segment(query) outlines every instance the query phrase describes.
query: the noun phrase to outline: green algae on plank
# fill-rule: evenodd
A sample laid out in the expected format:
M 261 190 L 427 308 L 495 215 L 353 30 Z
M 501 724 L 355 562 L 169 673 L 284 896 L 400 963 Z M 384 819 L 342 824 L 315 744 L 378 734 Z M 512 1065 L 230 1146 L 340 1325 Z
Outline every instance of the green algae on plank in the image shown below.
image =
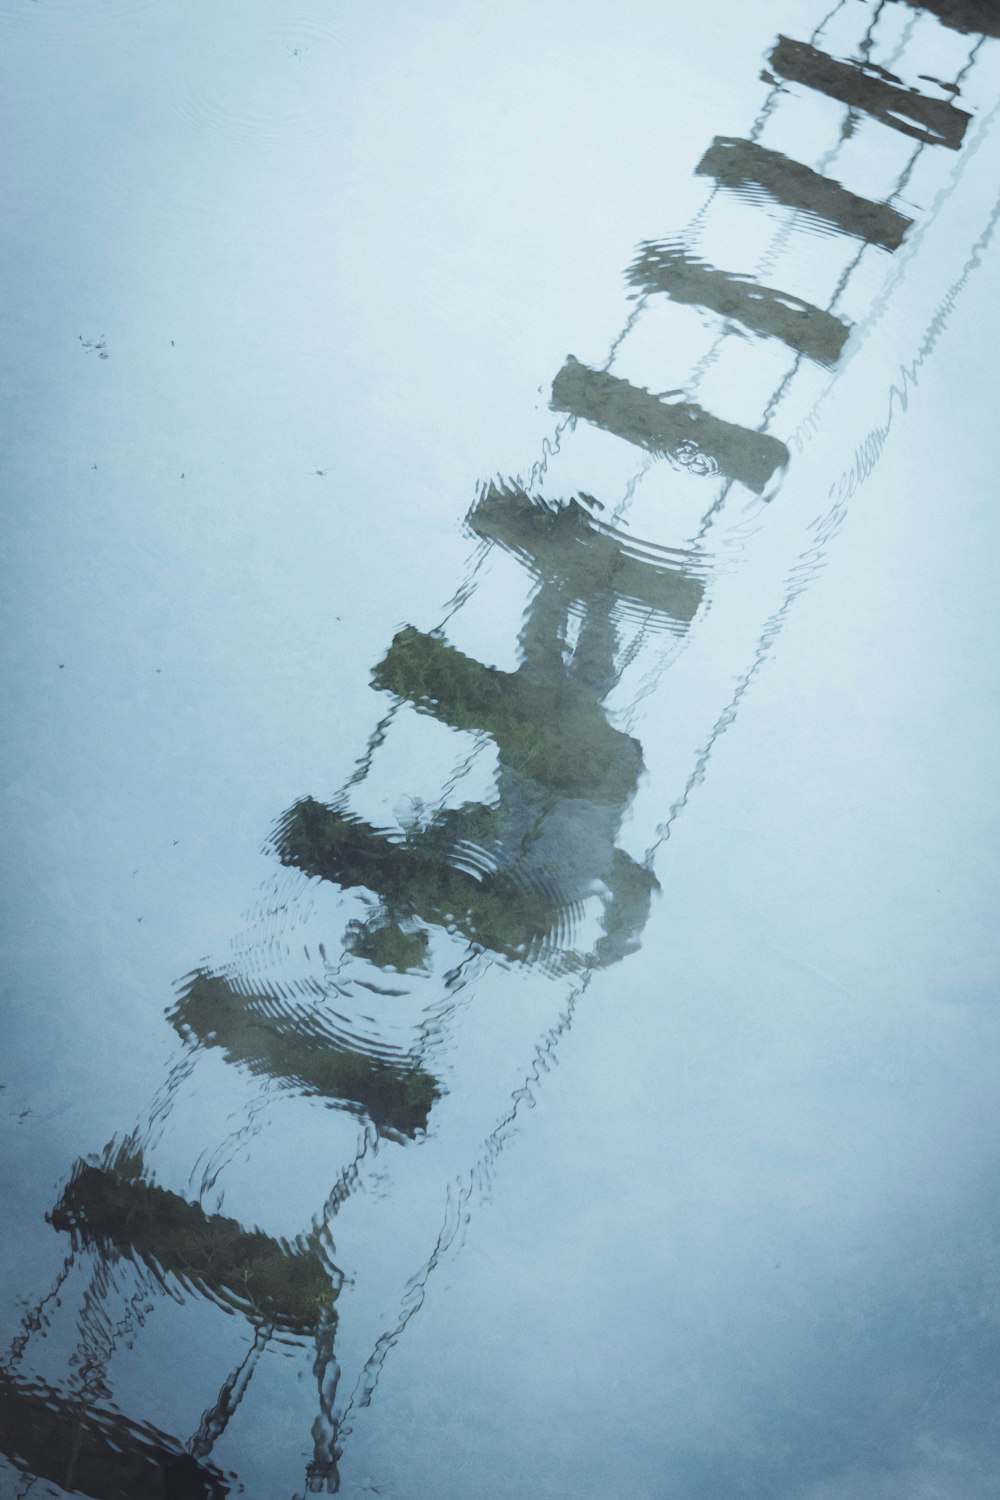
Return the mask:
M 624 805 L 634 793 L 642 765 L 639 741 L 610 726 L 598 703 L 574 690 L 571 678 L 545 685 L 531 681 L 520 671 L 512 673 L 481 664 L 438 637 L 407 626 L 396 635 L 384 659 L 372 670 L 373 685 L 404 699 L 456 729 L 488 732 L 497 743 L 501 759 L 511 768 L 563 797 L 584 797 L 590 801 Z
M 428 933 L 416 924 L 412 917 L 384 907 L 377 908 L 366 920 L 353 919 L 349 922 L 344 938 L 345 951 L 384 970 L 393 970 L 399 973 L 413 973 L 427 968 L 429 944 Z
M 269 995 L 239 992 L 223 978 L 197 971 L 167 1016 L 179 1034 L 200 1044 L 221 1048 L 226 1061 L 245 1066 L 254 1074 L 272 1077 L 302 1093 L 361 1108 L 382 1135 L 409 1138 L 426 1128 L 429 1112 L 439 1092 L 435 1079 L 412 1063 L 383 1061 L 351 1048 L 323 1027 L 321 1017 L 296 1014 L 278 1007 Z M 414 958 L 426 948 L 426 933 L 406 935 L 425 940 L 406 954 Z M 354 935 L 355 944 L 363 947 L 360 933 Z M 397 947 L 395 956 L 405 956 Z
M 339 1289 L 313 1246 L 290 1246 L 219 1214 L 206 1214 L 201 1206 L 135 1175 L 135 1156 L 120 1159 L 109 1153 L 102 1166 L 80 1161 L 48 1219 L 55 1229 L 71 1233 L 75 1244 L 138 1259 L 155 1272 L 170 1273 L 195 1290 L 204 1292 L 223 1305 L 240 1311 L 253 1322 L 300 1335 L 313 1335 L 322 1320 L 331 1316 Z
M 96 1500 L 133 1500 L 137 1497 L 182 1497 L 186 1500 L 221 1500 L 232 1491 L 226 1476 L 212 1465 L 186 1451 L 183 1444 L 148 1423 L 136 1423 L 116 1411 L 106 1410 L 74 1393 L 59 1391 L 38 1377 L 22 1381 L 0 1367 L 0 1448 L 16 1467 L 35 1477 Z
M 393 836 L 337 808 L 306 797 L 290 809 L 276 833 L 276 848 L 282 863 L 345 888 L 368 888 L 395 910 L 415 912 L 422 920 L 461 932 L 469 941 L 517 962 L 554 960 L 555 939 L 565 927 L 566 900 L 557 869 L 532 868 L 525 862 L 507 869 L 490 866 L 490 845 L 496 845 L 502 832 L 501 810 L 474 803 L 442 814 L 419 832 Z M 605 840 L 600 875 L 606 894 L 603 936 L 596 944 L 594 960 L 598 966 L 615 962 L 637 946 L 657 882 L 652 873 Z M 576 968 L 585 961 L 568 950 L 561 955 L 560 967 Z M 514 818 L 508 801 L 503 815 Z

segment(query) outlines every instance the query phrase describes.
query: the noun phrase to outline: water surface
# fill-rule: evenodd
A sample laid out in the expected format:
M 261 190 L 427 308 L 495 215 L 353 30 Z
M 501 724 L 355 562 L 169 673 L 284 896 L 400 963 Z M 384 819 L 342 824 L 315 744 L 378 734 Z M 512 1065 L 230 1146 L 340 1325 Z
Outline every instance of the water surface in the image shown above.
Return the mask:
M 987 1500 L 998 1473 L 996 1139 L 996 541 L 991 401 L 1000 181 L 997 20 L 981 0 L 780 5 L 746 15 L 716 0 L 687 15 L 647 4 L 347 9 L 133 5 L 3 0 L 0 25 L 11 58 L 8 431 L 5 1041 L 0 1110 L 6 1148 L 0 1491 L 13 1495 L 484 1496 Z

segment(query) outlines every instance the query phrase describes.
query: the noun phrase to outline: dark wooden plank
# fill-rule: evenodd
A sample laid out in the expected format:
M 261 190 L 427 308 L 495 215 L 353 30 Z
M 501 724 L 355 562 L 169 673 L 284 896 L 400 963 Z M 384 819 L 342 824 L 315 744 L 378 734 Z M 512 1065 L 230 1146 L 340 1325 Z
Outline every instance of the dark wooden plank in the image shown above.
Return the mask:
M 382 1136 L 411 1138 L 426 1127 L 430 1109 L 439 1091 L 434 1079 L 414 1064 L 387 1062 L 351 1048 L 316 1022 L 284 1011 L 266 994 L 242 993 L 221 977 L 199 972 L 190 979 L 168 1018 L 181 1035 L 204 1046 L 221 1048 L 227 1062 L 245 1066 L 253 1073 L 270 1077 L 302 1093 L 350 1105 L 365 1113 Z M 375 960 L 393 969 L 405 966 L 407 958 L 418 966 L 426 947 L 426 934 L 404 934 L 392 949 L 387 940 Z
M 742 139 L 717 137 L 696 168 L 698 174 L 712 177 L 725 186 L 738 190 L 757 188 L 779 204 L 808 213 L 843 233 L 890 251 L 897 249 L 913 221 L 888 205 L 863 198 L 849 191 L 836 181 L 819 174 L 781 153 Z
M 614 600 L 653 611 L 680 626 L 686 626 L 698 611 L 705 589 L 701 579 L 650 551 L 645 551 L 602 526 L 585 506 L 575 499 L 553 506 L 534 499 L 518 486 L 491 483 L 468 515 L 467 525 L 479 537 L 498 543 L 538 575 L 586 605 Z
M 553 381 L 551 407 L 586 421 L 651 452 L 673 456 L 686 463 L 700 459 L 708 462 L 715 471 L 746 485 L 756 493 L 761 493 L 777 470 L 785 466 L 790 458 L 786 446 L 773 436 L 724 421 L 691 402 L 669 402 L 610 374 L 588 368 L 571 356 Z
M 957 109 L 951 101 L 932 98 L 901 86 L 899 80 L 889 81 L 888 76 L 877 76 L 856 63 L 836 60 L 808 44 L 780 36 L 768 59 L 772 72 L 791 82 L 800 84 L 866 113 L 889 127 L 925 143 L 957 150 L 961 145 L 971 117 L 967 112 Z
M 140 1424 L 74 1395 L 61 1392 L 38 1379 L 22 1381 L 0 1368 L 0 1448 L 22 1472 L 98 1500 L 223 1500 L 231 1491 L 230 1481 L 215 1467 L 185 1451 L 181 1444 L 149 1424 Z
M 756 335 L 774 338 L 819 363 L 831 366 L 837 361 L 851 328 L 832 314 L 787 293 L 758 284 L 752 277 L 727 272 L 706 264 L 674 244 L 649 242 L 639 246 L 639 254 L 626 274 L 629 283 L 647 294 L 663 293 L 679 304 L 698 306 L 739 324 Z
M 1000 38 L 1000 8 L 995 0 L 902 0 L 912 8 L 925 11 L 933 16 L 945 26 L 960 33 Z
M 102 1165 L 79 1162 L 48 1220 L 56 1229 L 71 1233 L 75 1244 L 140 1260 L 156 1274 L 170 1273 L 194 1290 L 244 1314 L 252 1323 L 312 1336 L 322 1318 L 332 1314 L 338 1289 L 325 1265 L 312 1250 L 279 1242 L 258 1230 L 246 1230 L 236 1221 L 218 1214 L 207 1215 L 199 1204 L 191 1203 L 171 1191 L 140 1179 L 141 1158 L 121 1155 L 115 1163 Z

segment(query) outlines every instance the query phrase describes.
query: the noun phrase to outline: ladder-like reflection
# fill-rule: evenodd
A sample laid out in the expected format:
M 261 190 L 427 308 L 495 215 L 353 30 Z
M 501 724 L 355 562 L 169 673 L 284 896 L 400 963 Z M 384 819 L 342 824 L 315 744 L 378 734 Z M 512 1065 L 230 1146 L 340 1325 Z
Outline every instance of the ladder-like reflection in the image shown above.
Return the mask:
M 371 676 L 374 685 L 455 729 L 486 732 L 498 747 L 499 767 L 496 804 L 470 803 L 438 813 L 425 828 L 395 838 L 338 808 L 307 800 L 296 805 L 280 826 L 275 845 L 283 862 L 345 888 L 362 887 L 377 893 L 383 903 L 379 923 L 420 920 L 458 930 L 471 942 L 511 959 L 563 964 L 616 963 L 639 939 L 656 879 L 614 844 L 643 767 L 639 743 L 610 724 L 600 704 L 614 683 L 622 586 L 649 609 L 692 617 L 702 593 L 698 580 L 636 553 L 629 555 L 611 533 L 599 530 L 579 503 L 556 509 L 534 503 L 522 490 L 491 486 L 470 517 L 472 528 L 549 567 L 532 600 L 519 639 L 520 666 L 511 674 L 472 660 L 438 636 L 410 628 L 399 633 Z M 572 951 L 573 912 L 596 888 L 601 892 L 603 934 L 589 960 Z M 569 621 L 575 610 L 581 623 L 574 647 L 567 646 Z
M 489 738 L 499 766 L 493 799 L 438 807 L 423 824 L 401 830 L 380 827 L 353 811 L 348 789 L 331 804 L 303 797 L 279 820 L 273 846 L 282 864 L 343 891 L 369 893 L 375 907 L 346 923 L 343 952 L 374 975 L 431 973 L 431 933 L 445 931 L 468 952 L 579 979 L 551 1045 L 566 1028 L 577 998 L 595 973 L 621 961 L 639 945 L 657 883 L 650 858 L 640 864 L 620 846 L 621 827 L 645 768 L 640 740 L 614 723 L 607 704 L 628 660 L 649 637 L 679 637 L 695 622 L 711 584 L 694 553 L 639 543 L 598 518 L 596 502 L 584 494 L 555 503 L 514 482 L 486 485 L 466 519 L 473 536 L 518 560 L 533 586 L 512 672 L 473 659 L 438 632 L 404 627 L 372 670 L 372 688 L 454 730 Z M 84 1333 L 99 1303 L 117 1296 L 112 1269 L 129 1266 L 147 1290 L 182 1294 L 241 1316 L 252 1336 L 248 1354 L 226 1378 L 186 1446 L 104 1409 L 114 1338 L 79 1360 L 78 1389 L 65 1391 L 0 1370 L 0 1409 L 5 1415 L 4 1449 L 22 1469 L 99 1497 L 146 1493 L 222 1496 L 229 1482 L 206 1461 L 246 1393 L 253 1370 L 274 1336 L 312 1348 L 317 1407 L 307 1488 L 335 1491 L 340 1425 L 334 1345 L 343 1280 L 332 1241 L 335 1216 L 359 1183 L 372 1132 L 396 1151 L 422 1143 L 445 1085 L 425 1051 L 360 1043 L 331 1012 L 329 988 L 321 979 L 297 997 L 225 970 L 200 969 L 186 980 L 168 1017 L 186 1046 L 186 1068 L 207 1051 L 268 1084 L 359 1116 L 366 1134 L 313 1228 L 288 1240 L 274 1238 L 157 1184 L 145 1159 L 152 1123 L 75 1168 L 49 1218 L 93 1271 L 80 1320 Z M 692 387 L 667 398 L 570 357 L 552 381 L 552 409 L 650 455 L 667 457 L 722 489 L 740 484 L 754 497 L 774 491 L 790 456 L 785 441 L 765 429 L 801 359 L 835 367 L 852 330 L 834 308 L 862 253 L 897 250 L 913 222 L 888 202 L 859 196 L 834 179 L 752 139 L 717 138 L 696 169 L 719 187 L 791 212 L 786 237 L 803 214 L 843 239 L 851 257 L 826 308 L 762 282 L 748 269 L 723 271 L 702 260 L 683 239 L 644 243 L 626 276 L 641 296 L 693 307 L 795 352 L 795 363 L 777 388 L 763 392 L 759 429 L 729 421 L 692 400 Z M 960 148 L 971 116 L 951 103 L 904 88 L 886 69 L 830 57 L 812 44 L 781 37 L 770 54 L 771 74 L 847 106 L 843 140 L 857 111 L 926 147 Z M 998 22 L 978 0 L 938 0 L 919 6 L 956 30 L 998 36 Z M 418 1304 L 413 1301 L 375 1349 L 366 1400 L 387 1351 Z M 421 1288 L 454 1234 L 448 1221 L 411 1285 Z M 587 903 L 599 907 L 597 937 L 581 940 Z

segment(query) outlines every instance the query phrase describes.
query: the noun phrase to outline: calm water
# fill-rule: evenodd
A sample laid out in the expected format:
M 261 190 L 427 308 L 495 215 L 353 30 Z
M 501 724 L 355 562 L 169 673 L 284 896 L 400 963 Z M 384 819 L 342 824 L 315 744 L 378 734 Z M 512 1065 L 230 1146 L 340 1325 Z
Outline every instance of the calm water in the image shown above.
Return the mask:
M 648 4 L 379 5 L 0 0 L 7 166 L 5 900 L 0 1495 L 26 1497 L 541 1497 L 551 1500 L 988 1500 L 1000 1487 L 998 883 L 995 352 L 1000 340 L 1000 19 L 991 0 Z

